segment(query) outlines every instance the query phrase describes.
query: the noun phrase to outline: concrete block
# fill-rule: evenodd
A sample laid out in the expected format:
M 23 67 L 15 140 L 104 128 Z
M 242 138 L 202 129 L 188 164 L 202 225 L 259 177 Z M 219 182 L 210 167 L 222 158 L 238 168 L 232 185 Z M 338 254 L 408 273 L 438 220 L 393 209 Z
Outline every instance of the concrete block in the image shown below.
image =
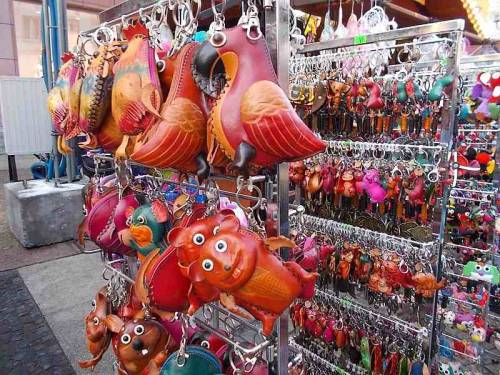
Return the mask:
M 48 183 L 42 180 L 27 181 L 27 189 L 22 182 L 10 183 L 4 185 L 7 218 L 11 230 L 15 236 L 24 247 L 34 247 L 67 241 L 75 238 L 78 225 L 82 219 L 82 203 L 81 194 L 82 184 L 63 184 L 56 188 L 52 182 Z

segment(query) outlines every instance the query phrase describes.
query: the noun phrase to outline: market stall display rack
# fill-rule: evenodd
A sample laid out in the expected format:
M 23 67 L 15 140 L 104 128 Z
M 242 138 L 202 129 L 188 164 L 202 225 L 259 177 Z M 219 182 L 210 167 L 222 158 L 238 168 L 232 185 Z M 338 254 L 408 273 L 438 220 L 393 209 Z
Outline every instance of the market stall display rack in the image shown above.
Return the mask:
M 449 155 L 452 149 L 455 129 L 455 116 L 458 106 L 458 82 L 462 35 L 464 27 L 464 20 L 452 20 L 377 33 L 312 43 L 304 45 L 291 60 L 290 65 L 291 83 L 295 83 L 294 78 L 313 85 L 321 80 L 321 74 L 331 69 L 344 60 L 364 54 L 365 58 L 371 51 L 388 53 L 388 73 L 392 77 L 400 71 L 403 64 L 391 64 L 398 51 L 413 46 L 428 44 L 432 38 L 425 39 L 426 36 L 440 36 L 448 49 L 448 56 L 437 63 L 440 67 L 439 71 L 430 68 L 436 66 L 436 61 L 416 61 L 413 65 L 413 73 L 415 77 L 435 76 L 446 74 L 453 76 L 449 95 L 444 104 L 448 116 L 441 125 L 441 137 L 432 144 L 418 145 L 402 145 L 394 143 L 378 143 L 358 141 L 330 141 L 330 148 L 337 148 L 341 150 L 340 154 L 328 151 L 326 158 L 330 155 L 342 157 L 342 148 L 353 154 L 357 150 L 376 150 L 386 152 L 394 152 L 412 148 L 429 151 L 436 151 L 441 156 L 436 159 L 433 167 L 440 170 L 438 179 L 442 180 L 447 178 L 447 172 L 450 168 Z M 443 266 L 441 259 L 445 247 L 446 233 L 447 202 L 449 201 L 450 188 L 445 185 L 440 199 L 441 209 L 436 210 L 432 226 L 435 239 L 428 243 L 420 243 L 404 238 L 379 233 L 381 241 L 390 246 L 403 243 L 410 248 L 414 246 L 430 249 L 429 258 L 435 275 L 440 281 Z M 301 219 L 320 232 L 330 232 L 335 236 L 342 232 L 357 240 L 361 241 L 372 231 L 329 220 L 306 215 Z M 435 293 L 428 316 L 429 320 L 425 326 L 428 331 L 427 340 L 427 359 L 433 364 L 438 348 L 437 342 L 439 331 L 437 315 L 439 304 L 438 294 Z M 295 188 L 295 204 L 307 204 L 300 195 L 300 189 Z M 311 352 L 293 340 L 292 347 L 306 353 Z M 367 311 L 373 311 L 373 306 L 366 306 Z M 313 358 L 312 354 L 303 354 Z M 331 364 L 332 368 L 336 368 L 336 364 Z M 354 300 L 343 297 L 351 302 Z M 347 369 L 340 369 L 339 373 Z

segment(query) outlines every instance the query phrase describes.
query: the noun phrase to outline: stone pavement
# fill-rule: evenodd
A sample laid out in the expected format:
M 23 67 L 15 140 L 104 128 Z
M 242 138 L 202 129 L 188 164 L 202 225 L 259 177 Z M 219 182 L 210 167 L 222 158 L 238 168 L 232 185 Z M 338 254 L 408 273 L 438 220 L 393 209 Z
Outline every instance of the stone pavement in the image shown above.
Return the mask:
M 4 212 L 3 184 L 9 181 L 5 155 L 0 156 L 0 298 L 2 302 L 0 306 L 0 375 L 24 375 L 39 374 L 55 375 L 78 374 L 91 374 L 90 370 L 83 370 L 78 367 L 78 360 L 90 358 L 85 346 L 84 316 L 90 311 L 92 301 L 96 292 L 104 283 L 101 276 L 102 268 L 99 254 L 90 255 L 81 254 L 80 250 L 72 241 L 28 250 L 22 247 L 10 231 Z M 17 158 L 19 180 L 31 178 L 28 168 L 35 159 L 30 156 Z M 92 374 L 105 375 L 112 375 L 112 355 L 108 352 Z

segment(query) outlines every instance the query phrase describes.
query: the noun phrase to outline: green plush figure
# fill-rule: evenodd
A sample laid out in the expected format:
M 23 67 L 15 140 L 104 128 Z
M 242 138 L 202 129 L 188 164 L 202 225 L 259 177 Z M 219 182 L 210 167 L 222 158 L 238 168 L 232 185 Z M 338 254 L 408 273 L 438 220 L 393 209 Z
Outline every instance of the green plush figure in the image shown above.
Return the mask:
M 435 83 L 429 92 L 428 97 L 429 101 L 439 101 L 441 98 L 445 87 L 450 85 L 453 81 L 453 76 L 449 75 L 447 75 L 439 79 L 437 79 Z
M 500 275 L 497 267 L 491 264 L 487 264 L 481 265 L 479 262 L 469 261 L 464 267 L 463 272 L 463 276 L 469 277 L 472 279 L 480 281 L 485 281 L 490 283 L 494 285 L 498 284 L 500 280 Z
M 439 366 L 439 375 L 454 375 L 454 372 L 453 367 L 448 364 L 444 363 L 441 363 Z
M 369 342 L 368 338 L 366 336 L 361 339 L 360 348 L 361 357 L 361 361 L 364 367 L 369 371 L 371 370 L 371 360 Z
M 134 210 L 130 217 L 130 240 L 129 245 L 143 256 L 146 257 L 152 250 L 159 248 L 161 253 L 167 248 L 167 244 L 165 240 L 165 236 L 170 228 L 170 224 L 168 221 L 168 210 L 165 204 L 159 200 L 154 200 L 153 202 L 141 206 Z

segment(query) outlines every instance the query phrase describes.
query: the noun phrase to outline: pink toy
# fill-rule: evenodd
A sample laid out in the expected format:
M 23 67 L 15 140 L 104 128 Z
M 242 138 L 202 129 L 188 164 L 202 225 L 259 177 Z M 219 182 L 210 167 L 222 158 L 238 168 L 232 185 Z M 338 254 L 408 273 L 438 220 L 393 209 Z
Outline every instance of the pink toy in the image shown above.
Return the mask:
M 231 201 L 226 197 L 220 197 L 219 206 L 219 207 L 221 211 L 225 209 L 227 209 L 233 211 L 235 215 L 238 219 L 242 227 L 247 228 L 248 226 L 248 222 L 247 217 L 244 211 L 235 203 Z
M 310 271 L 316 271 L 318 267 L 319 260 L 316 245 L 316 240 L 312 237 L 307 237 L 304 242 L 301 249 L 300 247 L 295 249 L 294 255 L 296 262 L 300 264 L 305 270 Z
M 333 190 L 335 181 L 333 175 L 332 166 L 328 164 L 324 164 L 326 165 L 323 165 L 321 171 L 322 189 L 325 194 L 330 194 Z
M 386 192 L 380 184 L 380 179 L 378 170 L 372 169 L 367 171 L 362 181 L 362 186 L 369 196 L 372 203 L 381 203 L 385 200 Z

